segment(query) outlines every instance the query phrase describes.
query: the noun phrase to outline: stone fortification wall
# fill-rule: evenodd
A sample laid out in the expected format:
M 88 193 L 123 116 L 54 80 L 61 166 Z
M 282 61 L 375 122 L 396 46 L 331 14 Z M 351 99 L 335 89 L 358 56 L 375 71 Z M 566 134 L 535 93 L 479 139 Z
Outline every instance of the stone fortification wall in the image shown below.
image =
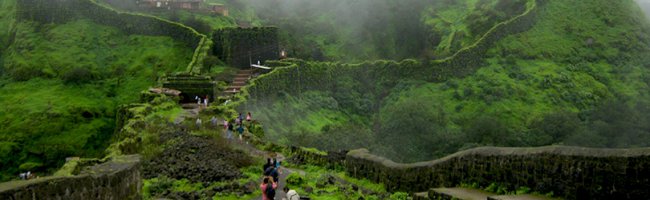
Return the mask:
M 248 69 L 251 63 L 256 64 L 258 60 L 262 64 L 266 64 L 267 60 L 279 60 L 279 52 L 278 29 L 275 27 L 255 27 L 253 28 L 226 28 L 218 30 L 213 33 L 212 40 L 214 41 L 213 54 L 219 57 L 219 59 L 225 62 L 231 66 Z
M 552 192 L 557 196 L 569 199 L 645 199 L 650 196 L 650 160 L 650 148 L 626 149 L 602 149 L 556 146 L 534 148 L 514 148 L 484 147 L 467 150 L 437 160 L 408 164 L 396 163 L 386 158 L 372 154 L 366 149 L 349 151 L 345 158 L 330 155 L 340 152 L 317 152 L 300 148 L 292 148 L 293 154 L 302 162 L 333 167 L 343 167 L 351 176 L 385 184 L 388 191 L 420 192 L 439 187 L 455 187 L 462 183 L 476 183 L 483 187 L 495 183 L 506 186 L 512 190 L 525 186 L 536 192 L 546 193 Z
M 84 168 L 79 175 L 46 177 L 24 181 L 13 181 L 0 184 L 0 199 L 15 200 L 48 199 L 82 200 L 93 199 L 141 199 L 141 194 L 142 182 L 140 172 L 141 168 L 140 163 L 140 156 L 135 155 L 115 157 L 108 162 Z
M 422 61 L 408 59 L 400 62 L 390 61 L 368 61 L 357 64 L 351 64 L 324 62 L 307 62 L 300 60 L 286 60 L 278 62 L 266 62 L 275 68 L 272 72 L 261 76 L 253 81 L 249 86 L 243 89 L 243 94 L 251 100 L 272 98 L 279 93 L 283 92 L 294 94 L 312 90 L 328 91 L 334 89 L 339 78 L 350 76 L 366 85 L 361 85 L 366 91 L 384 90 L 395 85 L 401 80 L 406 79 L 439 82 L 455 77 L 465 77 L 484 65 L 483 61 L 487 52 L 497 42 L 505 37 L 527 31 L 535 25 L 538 20 L 538 13 L 548 0 L 531 0 L 526 4 L 527 8 L 525 12 L 506 21 L 498 23 L 489 30 L 475 43 L 460 50 L 450 57 L 438 60 Z M 215 51 L 220 49 L 214 47 Z
M 370 154 L 366 149 L 356 150 L 348 152 L 345 162 L 347 172 L 355 177 L 368 179 L 385 184 L 389 191 L 407 191 L 411 192 L 424 191 L 436 187 L 452 187 L 462 183 L 477 183 L 482 186 L 486 186 L 492 183 L 499 183 L 514 189 L 521 187 L 528 187 L 535 191 L 544 193 L 551 192 L 558 196 L 570 199 L 644 199 L 650 196 L 650 162 L 650 148 L 628 149 L 597 149 L 573 147 L 551 146 L 535 148 L 503 148 L 489 147 L 477 148 L 461 152 L 433 161 L 408 164 L 397 163 L 382 157 Z

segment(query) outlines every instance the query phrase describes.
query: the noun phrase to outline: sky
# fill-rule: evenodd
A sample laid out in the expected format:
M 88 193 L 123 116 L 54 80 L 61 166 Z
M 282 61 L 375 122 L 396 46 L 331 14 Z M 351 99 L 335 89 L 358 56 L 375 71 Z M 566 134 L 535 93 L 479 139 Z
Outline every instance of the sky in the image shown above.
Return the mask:
M 644 11 L 646 14 L 646 16 L 650 16 L 650 0 L 635 0 L 641 7 Z

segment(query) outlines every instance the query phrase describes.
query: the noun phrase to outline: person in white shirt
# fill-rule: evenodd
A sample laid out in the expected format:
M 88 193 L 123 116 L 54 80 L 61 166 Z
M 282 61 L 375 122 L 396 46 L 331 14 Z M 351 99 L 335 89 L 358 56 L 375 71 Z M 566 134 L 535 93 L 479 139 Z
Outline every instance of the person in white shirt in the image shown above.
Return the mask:
M 300 200 L 300 196 L 298 194 L 295 190 L 289 190 L 291 189 L 287 186 L 286 185 L 283 189 L 284 193 L 285 191 L 286 197 L 283 199 L 288 200 Z
M 202 120 L 199 118 L 197 118 L 196 122 L 196 126 L 199 130 L 200 129 L 202 124 Z

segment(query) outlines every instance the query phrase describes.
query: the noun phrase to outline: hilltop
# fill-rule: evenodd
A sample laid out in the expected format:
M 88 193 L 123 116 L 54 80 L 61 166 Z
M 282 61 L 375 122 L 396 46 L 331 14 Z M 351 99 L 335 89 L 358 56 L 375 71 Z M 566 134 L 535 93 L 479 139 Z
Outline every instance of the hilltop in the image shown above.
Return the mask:
M 256 113 L 267 129 L 268 138 L 284 144 L 303 145 L 332 150 L 366 147 L 372 151 L 399 161 L 413 161 L 426 160 L 476 146 L 536 146 L 559 144 L 600 147 L 636 147 L 650 145 L 648 129 L 643 122 L 648 120 L 648 71 L 647 60 L 650 41 L 648 21 L 634 1 L 551 1 L 537 1 L 532 26 L 521 32 L 508 35 L 488 46 L 484 54 L 467 54 L 481 57 L 465 65 L 442 65 L 424 60 L 408 60 L 400 62 L 366 62 L 357 65 L 304 61 L 280 63 L 279 66 L 294 66 L 258 80 L 259 87 L 253 86 L 250 95 L 257 94 L 246 107 Z M 285 79 L 283 73 L 304 77 L 299 80 Z M 309 81 L 326 81 L 317 86 Z M 391 76 L 385 74 L 394 72 L 406 74 Z M 533 1 L 524 2 L 529 9 Z M 451 60 L 471 59 L 459 57 Z

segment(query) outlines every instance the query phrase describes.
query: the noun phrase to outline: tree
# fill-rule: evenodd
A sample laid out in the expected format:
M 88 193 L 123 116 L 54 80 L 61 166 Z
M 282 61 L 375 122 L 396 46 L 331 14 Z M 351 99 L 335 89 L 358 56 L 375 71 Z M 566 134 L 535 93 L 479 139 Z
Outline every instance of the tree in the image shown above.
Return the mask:
M 535 141 L 534 140 L 535 144 L 530 144 L 537 146 L 554 144 L 565 140 L 569 135 L 576 133 L 582 124 L 580 120 L 576 114 L 568 112 L 558 112 L 546 115 L 531 124 L 530 129 L 530 133 L 536 138 L 546 138 L 543 140 L 539 140 Z

